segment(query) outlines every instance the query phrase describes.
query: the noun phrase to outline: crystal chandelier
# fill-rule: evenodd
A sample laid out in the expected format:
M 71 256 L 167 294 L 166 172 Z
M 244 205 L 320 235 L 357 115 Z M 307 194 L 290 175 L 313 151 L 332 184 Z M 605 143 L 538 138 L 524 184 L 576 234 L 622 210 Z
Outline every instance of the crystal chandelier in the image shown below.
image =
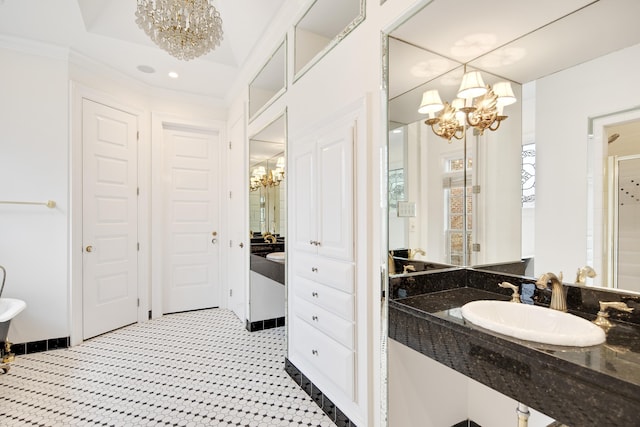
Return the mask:
M 137 0 L 136 23 L 150 37 L 153 42 L 173 56 L 181 60 L 190 60 L 205 54 L 219 46 L 223 38 L 222 23 L 219 13 L 211 3 L 211 0 Z
M 480 71 L 465 72 L 456 98 L 450 103 L 443 103 L 437 90 L 429 90 L 424 92 L 418 113 L 430 115 L 424 122 L 430 126 L 435 134 L 451 142 L 451 138 L 461 139 L 464 134 L 465 124 L 477 130 L 481 136 L 487 128 L 491 131 L 496 131 L 507 116 L 502 114 L 504 107 L 517 101 L 509 82 L 505 81 L 496 83 L 493 87 L 484 84 Z M 438 112 L 442 112 L 438 117 L 434 114 Z

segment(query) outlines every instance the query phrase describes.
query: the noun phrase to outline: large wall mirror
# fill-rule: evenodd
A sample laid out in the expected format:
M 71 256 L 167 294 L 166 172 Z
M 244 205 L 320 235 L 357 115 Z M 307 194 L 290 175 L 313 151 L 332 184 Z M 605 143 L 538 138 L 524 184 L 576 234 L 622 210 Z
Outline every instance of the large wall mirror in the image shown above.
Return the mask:
M 365 17 L 365 0 L 315 0 L 295 26 L 294 80 L 301 76 L 363 21 Z
M 640 261 L 640 213 L 634 186 L 640 179 L 637 157 L 638 136 L 634 122 L 640 118 L 640 88 L 634 84 L 640 62 L 640 28 L 634 21 L 640 14 L 640 2 L 629 0 L 515 2 L 462 0 L 457 2 L 429 2 L 390 34 L 388 46 L 389 144 L 389 249 L 402 260 L 410 257 L 440 265 L 472 266 L 534 276 L 547 271 L 564 272 L 564 281 L 571 284 L 581 268 L 588 284 L 639 291 Z M 455 102 L 464 77 L 466 86 L 476 70 L 496 95 L 497 116 L 507 116 L 495 130 L 469 125 L 466 117 L 478 122 L 482 104 L 479 97 Z M 436 89 L 445 110 L 429 113 Z M 465 125 L 460 130 L 445 118 L 447 113 Z M 499 100 L 514 95 L 516 102 L 508 106 Z M 592 267 L 597 275 L 591 278 L 585 267 Z M 509 82 L 509 92 L 501 82 Z M 422 114 L 417 109 L 426 105 Z
M 250 186 L 249 198 L 250 230 L 255 235 L 262 235 L 269 233 L 281 237 L 286 236 L 286 188 L 285 181 L 286 177 L 285 160 L 286 116 L 283 114 L 255 135 L 250 138 L 249 146 Z

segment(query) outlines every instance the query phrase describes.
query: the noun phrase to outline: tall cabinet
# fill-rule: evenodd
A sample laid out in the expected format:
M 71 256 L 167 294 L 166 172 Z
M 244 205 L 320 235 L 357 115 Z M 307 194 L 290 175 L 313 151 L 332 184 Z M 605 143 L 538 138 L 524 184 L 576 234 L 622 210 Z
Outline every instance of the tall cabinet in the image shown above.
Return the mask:
M 326 123 L 306 133 L 300 138 L 289 141 L 289 216 L 288 293 L 289 359 L 311 382 L 355 423 L 364 421 L 366 410 L 366 325 L 358 320 L 358 310 L 365 311 L 363 295 L 359 295 L 356 270 L 355 219 L 355 174 L 354 151 L 357 144 L 359 114 L 355 112 Z

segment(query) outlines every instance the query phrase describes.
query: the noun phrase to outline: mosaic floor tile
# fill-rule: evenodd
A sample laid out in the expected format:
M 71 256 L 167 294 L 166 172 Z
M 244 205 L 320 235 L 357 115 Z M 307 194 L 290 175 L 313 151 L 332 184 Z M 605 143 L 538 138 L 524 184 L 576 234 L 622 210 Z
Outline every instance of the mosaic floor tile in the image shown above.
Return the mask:
M 193 427 L 220 426 L 245 427 L 314 426 L 329 427 L 334 425 L 308 395 L 294 383 L 284 370 L 285 336 L 283 327 L 249 333 L 231 310 L 213 309 L 168 315 L 146 323 L 133 325 L 89 340 L 76 347 L 18 356 L 7 375 L 0 375 L 0 384 L 4 396 L 0 402 L 0 426 L 186 426 Z

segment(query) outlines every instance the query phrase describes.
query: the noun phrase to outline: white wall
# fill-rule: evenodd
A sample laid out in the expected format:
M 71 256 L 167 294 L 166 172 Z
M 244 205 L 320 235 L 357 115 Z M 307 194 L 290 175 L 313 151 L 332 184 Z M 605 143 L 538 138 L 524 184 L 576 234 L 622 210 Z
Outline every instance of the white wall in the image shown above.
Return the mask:
M 26 300 L 27 308 L 12 323 L 8 340 L 18 343 L 70 336 L 71 332 L 71 270 L 70 266 L 71 232 L 70 180 L 72 175 L 70 159 L 74 126 L 78 126 L 73 117 L 70 87 L 71 82 L 141 112 L 141 141 L 146 147 L 150 145 L 151 112 L 201 123 L 227 119 L 222 101 L 157 89 L 142 85 L 111 70 L 107 66 L 48 45 L 12 40 L 3 42 L 0 48 L 0 61 L 3 65 L 0 86 L 2 97 L 0 104 L 0 180 L 0 200 L 56 201 L 57 207 L 0 205 L 0 264 L 7 268 L 8 276 L 3 296 Z M 150 175 L 149 158 L 142 162 L 144 174 Z M 141 177 L 149 184 L 149 176 Z
M 587 199 L 588 118 L 626 109 L 636 107 L 640 98 L 640 87 L 635 83 L 640 65 L 640 45 L 636 45 L 538 80 L 536 84 L 536 162 L 538 166 L 536 180 L 535 268 L 537 274 L 549 271 L 557 273 L 563 270 L 566 280 L 570 282 L 576 269 L 586 264 L 587 230 Z
M 69 336 L 68 245 L 68 209 L 69 119 L 67 51 L 39 46 L 25 46 L 31 53 L 25 53 L 9 48 L 0 48 L 0 62 L 2 66 L 0 87 L 0 200 L 31 201 L 55 201 L 57 205 L 54 209 L 41 206 L 0 205 L 0 262 L 7 270 L 7 278 L 3 297 L 19 298 L 27 302 L 27 308 L 12 322 L 8 339 L 14 343 Z

